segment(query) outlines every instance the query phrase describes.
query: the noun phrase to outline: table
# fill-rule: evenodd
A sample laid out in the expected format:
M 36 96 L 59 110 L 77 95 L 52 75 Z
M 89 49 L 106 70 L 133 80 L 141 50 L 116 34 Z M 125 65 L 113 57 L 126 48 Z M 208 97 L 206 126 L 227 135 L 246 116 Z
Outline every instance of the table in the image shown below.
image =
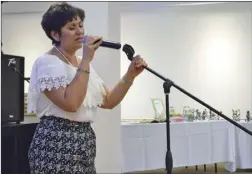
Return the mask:
M 220 120 L 216 121 L 191 122 L 175 123 L 170 123 L 171 135 L 171 149 L 173 157 L 173 167 L 189 166 L 205 164 L 210 164 L 222 162 L 227 162 L 226 169 L 232 172 L 239 166 L 237 156 L 244 156 L 245 153 L 241 154 L 242 153 L 234 148 L 241 149 L 243 140 L 237 145 L 235 138 L 235 134 L 238 130 L 230 123 L 224 120 Z M 126 172 L 150 170 L 165 168 L 166 140 L 166 123 L 148 124 L 130 124 L 124 123 L 122 126 L 122 172 Z M 251 152 L 245 160 L 248 164 L 247 166 L 252 168 L 252 163 L 246 159 L 252 156 Z M 251 141 L 251 136 L 244 134 L 245 138 L 247 135 L 247 141 Z M 252 141 L 251 144 L 246 146 L 247 149 L 252 149 Z M 242 138 L 239 133 L 237 137 Z
M 233 150 L 232 152 L 235 157 L 233 162 L 229 163 L 226 164 L 226 169 L 228 169 L 230 171 L 235 171 L 237 168 L 242 169 L 252 169 L 252 136 L 249 135 L 240 129 L 236 127 L 232 126 L 231 129 L 233 132 L 233 137 L 231 145 Z M 249 130 L 252 131 L 252 122 L 240 122 L 240 124 Z

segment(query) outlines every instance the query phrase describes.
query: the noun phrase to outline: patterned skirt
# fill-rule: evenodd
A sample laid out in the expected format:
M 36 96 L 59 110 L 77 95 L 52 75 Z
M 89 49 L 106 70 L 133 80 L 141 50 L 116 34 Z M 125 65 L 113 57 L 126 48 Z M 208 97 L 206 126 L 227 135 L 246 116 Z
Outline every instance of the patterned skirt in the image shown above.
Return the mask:
M 48 117 L 48 116 L 42 118 L 35 131 L 29 150 L 28 155 L 31 173 L 32 174 L 87 174 L 95 174 L 96 172 L 95 166 L 96 146 L 96 137 L 90 123 L 83 123 L 70 121 L 65 119 L 52 116 Z

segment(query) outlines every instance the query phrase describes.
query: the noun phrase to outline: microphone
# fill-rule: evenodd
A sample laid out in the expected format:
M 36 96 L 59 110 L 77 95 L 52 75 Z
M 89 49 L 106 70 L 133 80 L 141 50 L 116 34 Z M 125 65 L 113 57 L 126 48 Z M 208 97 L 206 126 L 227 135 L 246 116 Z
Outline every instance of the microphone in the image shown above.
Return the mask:
M 11 58 L 13 59 L 9 59 L 8 67 L 10 67 L 12 71 L 16 73 L 25 80 L 29 83 L 30 83 L 30 78 L 23 77 L 25 76 L 19 72 L 16 67 L 16 62 L 15 58 Z
M 118 42 L 107 41 L 103 41 L 100 46 L 103 47 L 115 49 L 120 49 L 121 48 L 121 44 Z M 99 39 L 97 42 L 96 40 L 96 43 L 100 41 Z
M 120 49 L 121 48 L 121 44 L 119 42 L 107 41 L 103 41 L 100 46 L 103 47 L 114 49 Z M 85 42 L 86 36 L 84 36 L 82 40 L 83 42 L 84 44 Z M 101 40 L 97 40 L 97 41 L 92 44 L 95 44 L 97 43 Z

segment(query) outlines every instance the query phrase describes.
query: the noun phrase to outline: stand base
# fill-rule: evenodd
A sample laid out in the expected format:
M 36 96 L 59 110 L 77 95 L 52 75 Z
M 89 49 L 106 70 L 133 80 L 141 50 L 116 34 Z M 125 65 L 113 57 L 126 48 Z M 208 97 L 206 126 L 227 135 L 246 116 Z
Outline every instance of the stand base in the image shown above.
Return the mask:
M 166 154 L 166 160 L 165 158 L 166 166 L 166 170 L 167 174 L 172 174 L 173 162 L 172 154 L 171 151 L 167 151 Z

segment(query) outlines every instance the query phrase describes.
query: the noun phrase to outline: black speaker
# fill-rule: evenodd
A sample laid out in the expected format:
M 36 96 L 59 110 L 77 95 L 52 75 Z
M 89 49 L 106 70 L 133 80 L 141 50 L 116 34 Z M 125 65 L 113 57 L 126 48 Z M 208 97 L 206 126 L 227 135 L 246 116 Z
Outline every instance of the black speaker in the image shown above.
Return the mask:
M 16 71 L 20 72 L 20 74 L 24 75 L 24 57 L 14 55 L 10 55 L 2 54 L 1 63 L 1 116 L 1 120 L 2 124 L 13 122 L 19 123 L 23 121 L 24 119 L 24 79 L 19 74 L 14 71 Z
M 1 160 L 1 174 L 30 174 L 30 168 L 28 158 L 28 151 L 35 131 L 38 124 L 39 123 L 27 123 L 23 122 L 19 124 L 12 123 L 14 124 L 7 124 L 1 125 Z

